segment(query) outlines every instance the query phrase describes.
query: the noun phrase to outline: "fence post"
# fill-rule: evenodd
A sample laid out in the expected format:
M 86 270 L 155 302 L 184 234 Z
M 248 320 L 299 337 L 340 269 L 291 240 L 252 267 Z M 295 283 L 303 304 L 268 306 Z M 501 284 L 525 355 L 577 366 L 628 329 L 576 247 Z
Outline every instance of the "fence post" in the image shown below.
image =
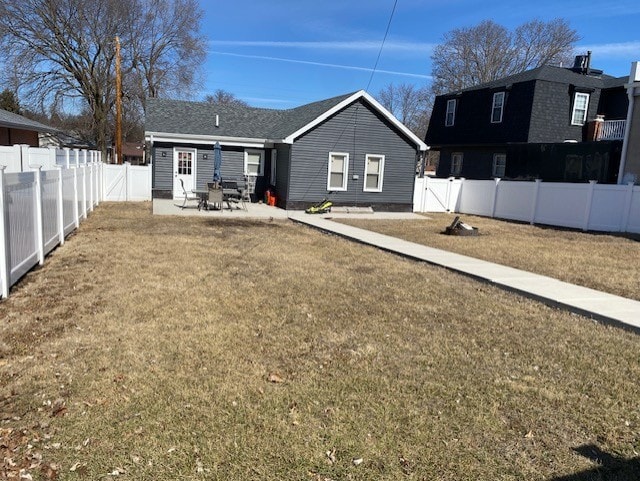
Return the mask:
M 536 217 L 537 213 L 537 208 L 539 193 L 541 185 L 542 179 L 535 179 L 534 193 L 533 195 L 531 211 L 530 220 L 531 225 L 535 224 Z
M 7 199 L 5 175 L 6 166 L 2 165 L 0 168 L 0 273 L 1 295 L 4 299 L 8 297 L 10 282 L 10 267 L 11 265 L 10 258 L 9 219 L 8 220 L 7 206 L 8 204 Z
M 86 180 L 86 165 L 82 164 L 79 168 L 82 174 L 81 176 L 82 186 L 81 184 L 82 202 L 82 215 L 84 219 L 86 219 L 88 210 L 87 209 L 87 203 Z
M 634 182 L 629 182 L 626 186 L 624 203 L 621 230 L 623 232 L 628 232 L 628 226 L 633 197 Z
M 495 178 L 494 181 L 494 188 L 492 204 L 491 211 L 491 217 L 494 218 L 495 216 L 496 209 L 497 203 L 497 199 L 499 186 L 500 178 Z
M 57 166 L 58 176 L 57 203 L 58 220 L 57 218 L 58 226 L 58 233 L 59 241 L 60 245 L 63 245 L 65 240 L 64 235 L 64 213 L 63 184 L 63 166 L 59 165 Z
M 130 195 L 129 180 L 130 172 L 129 168 L 130 164 L 129 162 L 124 162 L 124 172 L 125 194 L 125 201 L 129 201 Z
M 42 188 L 42 166 L 38 166 L 35 172 L 35 191 L 36 225 L 36 237 L 38 252 L 38 259 L 39 265 L 44 265 L 44 244 L 43 221 L 43 211 Z
M 593 196 L 595 187 L 597 180 L 590 180 L 589 183 L 587 195 L 587 199 L 585 207 L 585 213 L 584 211 L 582 230 L 587 231 L 589 226 L 589 222 L 591 213 Z
M 96 206 L 98 206 L 102 200 L 101 195 L 100 187 L 101 165 L 97 152 L 94 151 L 94 158 L 96 170 L 95 171 L 95 177 L 94 182 L 96 194 Z
M 73 196 L 74 194 L 73 208 L 75 228 L 79 228 L 79 203 L 78 180 L 78 166 L 74 166 L 70 168 L 72 168 L 74 176 L 73 177 Z
M 64 148 L 65 154 L 65 164 L 67 169 L 70 168 L 70 149 L 67 147 Z
M 49 164 L 48 169 L 54 169 L 57 164 L 57 151 L 56 147 L 52 147 L 50 146 L 48 147 L 49 157 Z

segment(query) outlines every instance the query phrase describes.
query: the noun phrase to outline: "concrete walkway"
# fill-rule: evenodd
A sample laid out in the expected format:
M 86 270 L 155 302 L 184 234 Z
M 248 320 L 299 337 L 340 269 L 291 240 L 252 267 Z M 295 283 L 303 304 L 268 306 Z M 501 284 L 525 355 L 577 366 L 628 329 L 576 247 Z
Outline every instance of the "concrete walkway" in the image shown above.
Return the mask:
M 560 281 L 552 278 L 433 248 L 377 233 L 334 222 L 321 216 L 314 216 L 296 212 L 289 212 L 289 218 L 294 221 L 306 225 L 413 259 L 444 267 L 453 271 L 464 274 L 550 305 L 557 306 L 596 320 L 640 332 L 640 302 Z M 328 214 L 332 217 L 339 216 Z

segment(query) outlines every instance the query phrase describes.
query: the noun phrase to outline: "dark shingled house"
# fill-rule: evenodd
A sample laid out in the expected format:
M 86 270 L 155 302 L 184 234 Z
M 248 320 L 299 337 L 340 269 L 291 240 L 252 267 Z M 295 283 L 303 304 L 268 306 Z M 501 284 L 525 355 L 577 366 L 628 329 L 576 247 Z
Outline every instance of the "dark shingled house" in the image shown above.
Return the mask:
M 213 148 L 217 141 L 222 149 L 222 178 L 247 176 L 255 199 L 261 199 L 267 187 L 273 189 L 277 196 L 277 206 L 289 209 L 301 209 L 328 197 L 337 205 L 368 206 L 381 210 L 411 211 L 416 160 L 428 147 L 365 91 L 352 93 L 312 103 L 288 110 L 261 109 L 240 105 L 153 99 L 148 99 L 145 135 L 153 165 L 153 197 L 158 198 L 178 198 L 183 194 L 178 180 L 182 179 L 187 189 L 204 188 L 213 178 Z
M 589 67 L 590 56 L 577 56 L 574 68 L 544 66 L 491 82 L 437 96 L 425 140 L 431 149 L 440 151 L 440 160 L 437 172 L 438 177 L 458 176 L 473 179 L 505 178 L 510 179 L 529 179 L 538 178 L 548 181 L 586 181 L 615 182 L 620 158 L 628 101 L 624 86 L 629 77 L 614 78 Z

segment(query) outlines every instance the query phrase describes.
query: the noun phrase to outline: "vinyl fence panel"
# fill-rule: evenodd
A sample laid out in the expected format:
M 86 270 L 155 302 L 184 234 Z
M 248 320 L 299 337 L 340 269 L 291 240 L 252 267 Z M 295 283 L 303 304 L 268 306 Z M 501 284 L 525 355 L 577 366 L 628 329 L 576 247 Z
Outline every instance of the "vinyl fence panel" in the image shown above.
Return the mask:
M 533 182 L 519 181 L 487 180 L 445 179 L 423 179 L 417 178 L 414 190 L 414 212 L 437 212 L 454 211 L 458 213 L 478 215 L 587 230 L 640 233 L 640 186 L 626 185 L 600 185 L 593 181 L 586 183 L 545 183 L 539 180 Z M 440 199 L 439 203 L 429 201 L 435 198 Z
M 42 201 L 43 236 L 44 246 L 44 254 L 46 255 L 58 245 L 59 241 L 59 234 L 58 187 L 60 174 L 58 170 L 41 171 Z
M 8 218 L 10 283 L 12 284 L 38 263 L 37 229 L 36 218 L 36 184 L 34 172 L 24 172 L 22 173 L 10 173 L 6 175 L 6 210 L 5 214 Z
M 494 212 L 494 216 L 498 218 L 508 219 L 529 222 L 532 220 L 532 214 L 536 197 L 536 182 L 519 182 L 507 181 L 501 180 L 498 185 L 498 190 Z

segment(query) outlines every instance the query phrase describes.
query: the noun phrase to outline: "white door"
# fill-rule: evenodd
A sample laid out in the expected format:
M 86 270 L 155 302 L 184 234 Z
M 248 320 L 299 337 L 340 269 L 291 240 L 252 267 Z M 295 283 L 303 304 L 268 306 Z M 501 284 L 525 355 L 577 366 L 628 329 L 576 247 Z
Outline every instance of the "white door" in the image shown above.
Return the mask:
M 184 193 L 180 181 L 181 179 L 184 184 L 184 189 L 190 194 L 191 190 L 195 188 L 196 157 L 194 149 L 174 149 L 174 164 L 173 168 L 174 174 L 174 179 L 173 188 L 174 198 L 184 198 Z

